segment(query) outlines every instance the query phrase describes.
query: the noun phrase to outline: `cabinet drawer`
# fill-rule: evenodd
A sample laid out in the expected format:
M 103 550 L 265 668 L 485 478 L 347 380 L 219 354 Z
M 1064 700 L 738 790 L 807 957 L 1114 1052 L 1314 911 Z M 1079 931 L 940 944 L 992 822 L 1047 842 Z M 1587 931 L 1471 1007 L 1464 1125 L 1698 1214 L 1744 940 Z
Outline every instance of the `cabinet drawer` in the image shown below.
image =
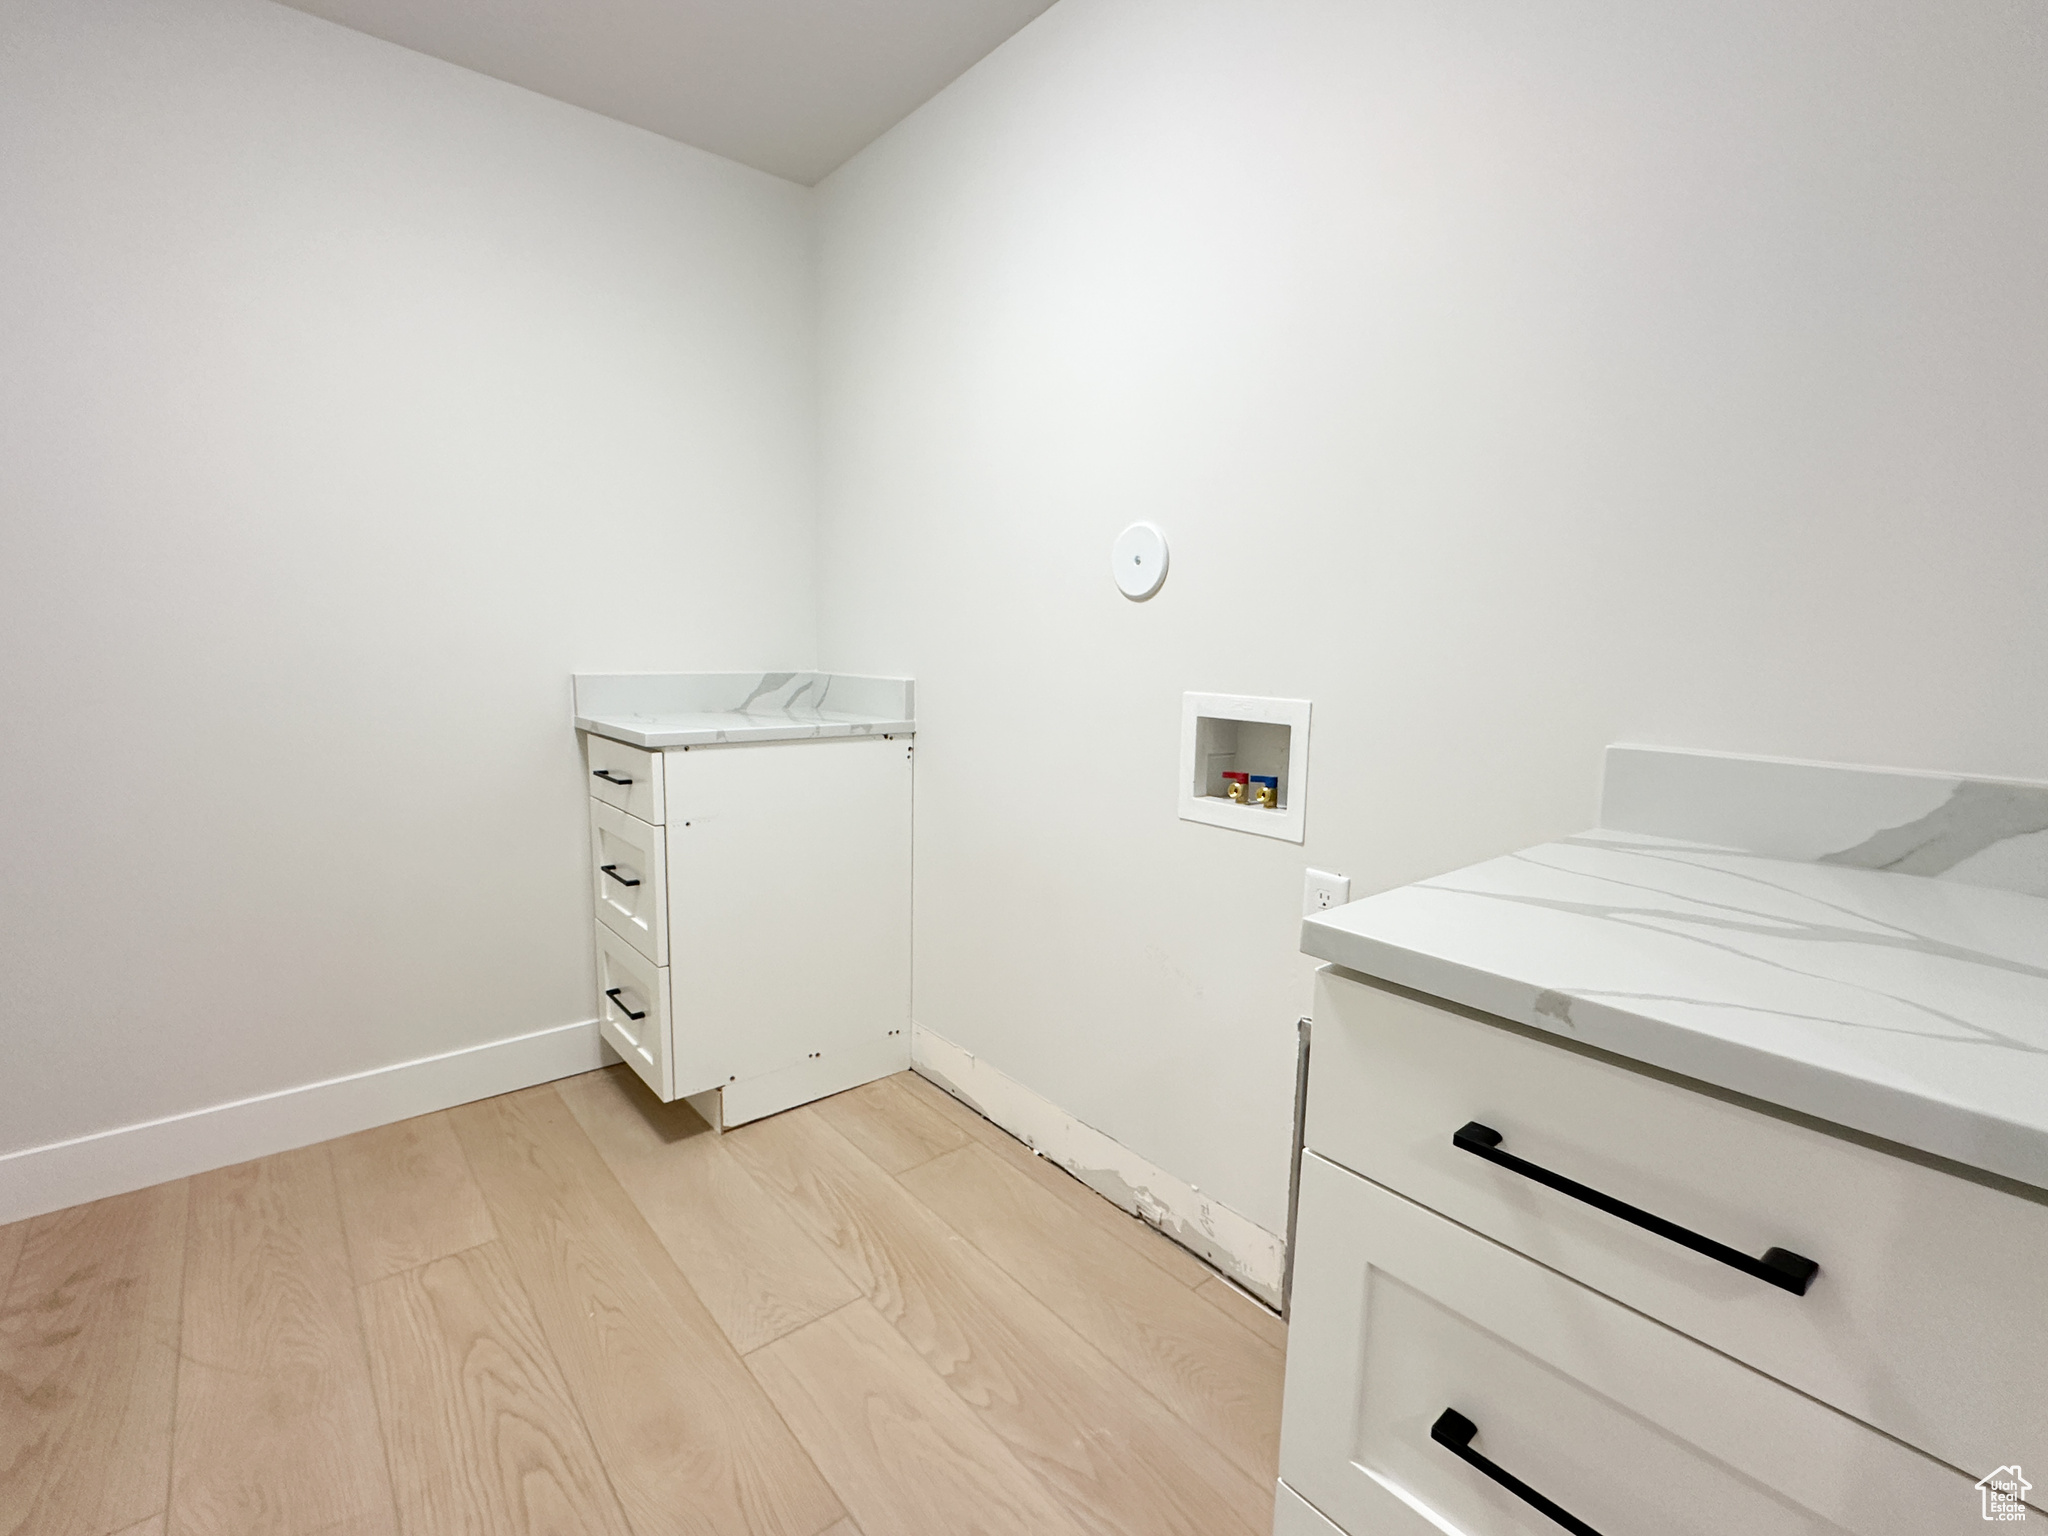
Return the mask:
M 668 969 L 654 964 L 601 920 L 595 926 L 601 1034 L 660 1098 L 666 1101 L 674 1099 L 670 1062 L 671 1000 Z
M 1345 1536 L 1338 1527 L 1331 1523 L 1283 1482 L 1278 1485 L 1272 1536 Z
M 665 799 L 661 755 L 586 732 L 585 739 L 591 796 L 652 825 L 665 823 Z
M 1318 978 L 1306 1141 L 1317 1152 L 1959 1467 L 1985 1472 L 2011 1462 L 2048 1464 L 2048 1205 L 1496 1024 L 1326 970 Z M 1500 1133 L 1500 1150 L 1755 1258 L 1777 1246 L 1820 1265 L 1805 1294 L 1794 1294 L 1453 1145 L 1453 1133 L 1473 1121 Z
M 595 798 L 590 803 L 592 876 L 596 915 L 657 965 L 668 964 L 668 911 L 665 832 Z
M 1982 1526 L 1971 1478 L 1312 1154 L 1304 1157 L 1280 1462 L 1283 1482 L 1347 1532 L 1376 1536 L 1456 1530 L 1471 1536 L 1555 1536 L 1561 1525 L 1435 1438 L 1442 1431 L 1603 1536 L 1795 1536 L 1935 1536 Z M 1473 1428 L 1458 1436 L 1446 1410 Z

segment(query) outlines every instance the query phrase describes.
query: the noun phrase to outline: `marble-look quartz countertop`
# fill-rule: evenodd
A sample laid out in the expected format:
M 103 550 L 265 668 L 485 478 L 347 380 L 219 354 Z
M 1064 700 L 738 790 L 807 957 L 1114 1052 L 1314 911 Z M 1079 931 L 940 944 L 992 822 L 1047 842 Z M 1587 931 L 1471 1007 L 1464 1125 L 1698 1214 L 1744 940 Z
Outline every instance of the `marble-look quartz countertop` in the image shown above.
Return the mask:
M 1776 858 L 1645 834 L 1597 831 L 1551 843 L 1322 912 L 1304 922 L 1303 950 L 1342 967 L 1992 1173 L 2048 1189 L 2048 898 L 1917 876 Z
M 767 673 L 578 675 L 574 680 L 577 728 L 646 749 L 914 733 L 913 687 L 909 681 L 814 673 L 774 672 Z
M 577 726 L 604 737 L 649 749 L 729 743 L 784 741 L 815 738 L 914 733 L 914 721 L 898 718 L 804 712 L 765 714 L 738 712 L 687 713 L 577 717 Z

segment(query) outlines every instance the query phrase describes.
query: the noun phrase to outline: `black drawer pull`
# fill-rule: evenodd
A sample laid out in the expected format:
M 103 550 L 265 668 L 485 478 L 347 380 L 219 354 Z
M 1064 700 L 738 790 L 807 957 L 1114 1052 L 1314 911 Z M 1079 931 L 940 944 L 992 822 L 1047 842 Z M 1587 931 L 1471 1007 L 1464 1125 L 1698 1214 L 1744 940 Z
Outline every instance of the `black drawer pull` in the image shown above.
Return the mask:
M 625 1014 L 629 1020 L 637 1021 L 646 1017 L 644 1011 L 636 1012 L 624 1003 L 620 995 L 623 989 L 619 987 L 607 988 L 604 994 L 615 1003 Z
M 616 777 L 609 771 L 605 769 L 593 770 L 593 777 L 603 780 L 608 783 L 621 787 L 630 786 L 634 781 L 629 777 Z
M 643 883 L 638 879 L 628 879 L 618 874 L 616 864 L 608 864 L 599 867 L 601 872 L 605 874 L 623 886 L 636 887 Z
M 1758 1259 L 1547 1169 L 1500 1150 L 1501 1133 L 1477 1122 L 1469 1122 L 1453 1134 L 1454 1146 L 1600 1210 L 1796 1295 L 1804 1295 L 1819 1266 L 1815 1261 L 1785 1249 L 1773 1247 Z
M 1470 1443 L 1477 1432 L 1477 1425 L 1454 1409 L 1446 1408 L 1431 1427 L 1430 1435 L 1433 1440 L 1575 1536 L 1600 1536 L 1599 1532 L 1472 1448 Z

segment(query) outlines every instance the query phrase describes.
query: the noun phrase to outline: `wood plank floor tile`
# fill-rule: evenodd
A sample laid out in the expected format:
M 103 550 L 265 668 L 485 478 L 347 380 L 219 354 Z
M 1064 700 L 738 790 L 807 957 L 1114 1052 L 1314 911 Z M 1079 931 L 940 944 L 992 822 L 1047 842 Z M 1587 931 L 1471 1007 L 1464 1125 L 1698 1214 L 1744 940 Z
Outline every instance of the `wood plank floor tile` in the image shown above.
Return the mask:
M 432 1114 L 365 1131 L 330 1143 L 344 1226 L 356 1282 L 363 1285 L 490 1240 L 495 1236 L 485 1205 L 445 1115 Z
M 524 1285 L 637 1536 L 703 1532 L 732 1536 L 813 1536 L 843 1514 L 839 1503 L 555 1091 L 546 1087 L 462 1107 L 450 1115 L 491 1208 L 504 1247 Z
M 926 1106 L 943 1115 L 973 1139 L 1055 1196 L 1085 1219 L 1182 1284 L 1196 1288 L 1216 1276 L 1216 1271 L 1135 1215 L 1130 1214 L 1054 1162 L 914 1072 L 895 1079 Z
M 102 1536 L 163 1509 L 169 1472 L 188 1191 L 183 1180 L 15 1223 L 9 1249 L 0 1256 L 11 1276 L 0 1311 L 0 1531 L 14 1536 Z
M 901 1175 L 902 1183 L 1138 1383 L 1186 1420 L 1241 1469 L 1269 1484 L 1276 1475 L 1283 1354 L 1152 1268 L 1128 1263 L 1128 1250 L 977 1143 Z
M 603 1536 L 975 1536 L 1244 1536 L 1267 1529 L 1284 1329 L 1185 1253 L 924 1080 L 903 1076 L 715 1138 L 685 1108 L 662 1106 L 602 1073 L 191 1180 L 0 1229 L 0 1536 L 451 1536 L 532 1530 Z
M 912 1077 L 908 1072 L 881 1079 L 817 1102 L 811 1109 L 888 1173 L 898 1173 L 965 1144 L 967 1133 L 904 1086 L 902 1079 Z
M 837 1308 L 860 1293 L 775 1201 L 769 1200 L 700 1117 L 684 1103 L 662 1104 L 624 1066 L 560 1081 L 553 1086 L 735 1348 L 743 1354 Z
M 747 1363 L 863 1528 L 896 1536 L 1074 1536 L 1076 1530 L 988 1427 L 935 1376 L 920 1356 L 867 1303 L 858 1301 L 751 1354 Z
M 318 1145 L 193 1178 L 169 1525 L 171 1536 L 310 1536 L 355 1522 L 351 1529 L 381 1533 L 394 1529 L 391 1497 L 327 1148 Z
M 1287 1325 L 1278 1316 L 1219 1276 L 1213 1277 L 1195 1290 L 1195 1294 L 1244 1327 L 1268 1344 L 1284 1353 L 1287 1341 Z
M 1079 1527 L 1106 1536 L 1243 1536 L 1266 1529 L 1272 1496 L 1270 1485 L 1225 1463 L 1196 1432 L 1139 1389 L 1089 1345 L 816 1115 L 802 1109 L 728 1133 L 727 1141 L 766 1187 L 788 1202 L 869 1296 L 878 1311 L 1039 1479 Z
M 0 1226 L 0 1304 L 5 1301 L 14 1270 L 31 1222 L 24 1220 Z
M 359 1291 L 399 1508 L 408 1536 L 624 1536 L 627 1524 L 510 1262 L 496 1243 L 469 1249 L 364 1287 Z

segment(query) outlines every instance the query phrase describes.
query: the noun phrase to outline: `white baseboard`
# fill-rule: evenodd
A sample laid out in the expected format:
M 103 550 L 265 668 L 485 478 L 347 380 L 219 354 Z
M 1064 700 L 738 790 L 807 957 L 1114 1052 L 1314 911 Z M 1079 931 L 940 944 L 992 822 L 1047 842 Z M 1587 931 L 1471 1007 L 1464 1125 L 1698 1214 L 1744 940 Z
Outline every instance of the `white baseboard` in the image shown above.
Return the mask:
M 594 1069 L 616 1059 L 603 1047 L 595 1019 L 555 1027 L 455 1051 L 0 1155 L 0 1224 L 240 1162 Z
M 1127 1212 L 1136 1215 L 1275 1308 L 1280 1306 L 1285 1240 L 1146 1161 L 1102 1131 L 1086 1125 L 958 1045 L 914 1023 L 912 1038 L 912 1069 L 1049 1158 Z

